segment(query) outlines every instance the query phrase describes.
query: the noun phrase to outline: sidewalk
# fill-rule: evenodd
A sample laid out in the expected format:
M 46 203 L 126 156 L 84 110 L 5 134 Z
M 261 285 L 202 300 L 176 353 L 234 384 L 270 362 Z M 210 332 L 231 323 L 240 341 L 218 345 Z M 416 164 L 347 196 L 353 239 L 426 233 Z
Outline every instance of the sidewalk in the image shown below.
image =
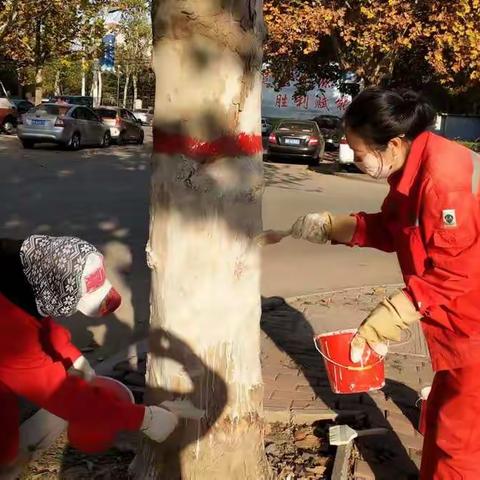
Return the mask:
M 361 287 L 294 298 L 286 300 L 276 297 L 262 299 L 261 341 L 265 415 L 267 422 L 310 424 L 320 420 L 334 419 L 339 415 L 349 418 L 348 422 L 352 427 L 365 428 L 382 426 L 391 428 L 394 433 L 377 437 L 367 437 L 355 442 L 358 450 L 353 468 L 355 480 L 406 480 L 417 478 L 423 438 L 416 430 L 419 412 L 415 404 L 421 387 L 431 384 L 432 374 L 426 346 L 418 324 L 413 328 L 410 340 L 402 345 L 391 348 L 386 360 L 386 385 L 383 390 L 366 394 L 336 395 L 331 392 L 322 358 L 313 345 L 313 336 L 325 332 L 356 327 L 384 296 L 392 292 L 396 287 Z M 145 390 L 145 361 L 147 342 L 143 340 L 96 366 L 97 374 L 111 375 L 127 384 L 140 401 Z M 38 443 L 44 449 L 64 428 L 63 422 L 55 417 L 39 413 L 24 424 L 24 446 Z
M 267 419 L 271 421 L 293 421 L 299 423 L 311 423 L 317 420 L 331 418 L 338 414 L 350 414 L 356 417 L 361 427 L 388 426 L 395 432 L 389 436 L 371 437 L 357 442 L 360 456 L 355 462 L 355 479 L 409 479 L 417 476 L 423 438 L 416 431 L 419 411 L 415 406 L 417 393 L 423 386 L 431 384 L 432 374 L 425 341 L 418 324 L 413 330 L 411 339 L 403 345 L 392 347 L 386 361 L 387 384 L 382 391 L 368 394 L 336 395 L 331 392 L 321 356 L 315 349 L 312 341 L 313 335 L 336 330 L 357 327 L 371 309 L 395 288 L 363 288 L 301 297 L 284 302 L 277 298 L 265 299 L 262 320 L 262 363 L 265 386 L 265 406 Z

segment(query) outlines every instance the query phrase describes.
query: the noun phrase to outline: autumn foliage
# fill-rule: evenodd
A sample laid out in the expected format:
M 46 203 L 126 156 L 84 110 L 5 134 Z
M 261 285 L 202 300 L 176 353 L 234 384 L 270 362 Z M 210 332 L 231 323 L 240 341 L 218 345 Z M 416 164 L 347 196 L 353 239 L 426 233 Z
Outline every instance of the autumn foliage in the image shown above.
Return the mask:
M 480 33 L 479 22 L 480 0 L 433 0 L 427 1 L 407 0 L 265 0 L 265 18 L 269 33 L 266 49 L 267 59 L 271 70 L 278 84 L 282 84 L 294 75 L 303 83 L 312 84 L 325 77 L 336 80 L 347 70 L 355 72 L 363 78 L 366 84 L 395 83 L 415 87 L 430 82 L 438 82 L 453 91 L 461 91 L 480 84 Z

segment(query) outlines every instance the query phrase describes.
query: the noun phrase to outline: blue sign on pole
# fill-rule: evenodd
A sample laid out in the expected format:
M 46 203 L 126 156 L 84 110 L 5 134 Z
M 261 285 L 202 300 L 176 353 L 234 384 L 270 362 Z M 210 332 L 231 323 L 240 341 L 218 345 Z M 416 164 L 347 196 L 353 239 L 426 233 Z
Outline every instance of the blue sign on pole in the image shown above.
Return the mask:
M 110 71 L 110 72 L 114 71 L 115 63 L 115 34 L 108 34 L 103 37 L 103 55 L 101 61 L 101 70 L 104 71 Z

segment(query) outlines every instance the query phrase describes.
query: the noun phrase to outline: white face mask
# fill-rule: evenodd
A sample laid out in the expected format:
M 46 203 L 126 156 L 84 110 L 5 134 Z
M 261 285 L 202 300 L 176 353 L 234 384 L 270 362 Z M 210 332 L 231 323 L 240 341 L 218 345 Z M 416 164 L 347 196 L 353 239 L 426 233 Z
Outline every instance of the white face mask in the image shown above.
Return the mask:
M 355 165 L 363 172 L 374 178 L 379 179 L 384 179 L 388 177 L 393 166 L 387 164 L 384 160 L 382 155 L 376 155 L 372 153 L 367 153 L 363 158 L 361 162 L 355 162 Z

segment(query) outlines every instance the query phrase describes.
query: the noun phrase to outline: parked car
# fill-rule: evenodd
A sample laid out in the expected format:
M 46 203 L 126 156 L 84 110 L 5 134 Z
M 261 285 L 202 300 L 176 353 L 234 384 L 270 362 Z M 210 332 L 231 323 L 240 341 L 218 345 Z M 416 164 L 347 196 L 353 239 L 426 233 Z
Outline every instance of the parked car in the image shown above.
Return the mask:
M 33 148 L 36 143 L 54 143 L 76 150 L 83 146 L 97 146 L 108 147 L 111 142 L 110 129 L 92 110 L 84 106 L 56 104 L 49 103 L 40 105 L 23 115 L 23 122 L 18 124 L 17 133 L 19 138 L 25 148 Z
M 268 135 L 272 129 L 272 125 L 269 123 L 265 117 L 262 117 L 261 120 L 261 129 L 262 135 Z
M 73 105 L 81 105 L 85 106 L 89 108 L 93 108 L 93 96 L 64 95 L 60 95 L 58 96 L 53 96 L 49 98 L 47 103 L 63 103 Z
M 340 167 L 344 167 L 348 168 L 354 166 L 354 152 L 350 147 L 344 135 L 340 140 L 338 160 Z
M 27 100 L 15 98 L 12 98 L 11 101 L 14 105 L 16 109 L 17 113 L 19 117 L 24 114 L 26 113 L 33 108 L 34 108 L 34 104 L 31 102 Z
M 143 125 L 147 126 L 151 126 L 153 122 L 153 110 L 154 109 L 151 108 L 147 109 L 137 109 L 133 111 L 133 116 L 134 114 L 135 118 L 141 121 Z
M 309 164 L 314 165 L 322 161 L 325 148 L 325 141 L 315 121 L 285 120 L 280 122 L 274 130 L 270 134 L 268 140 L 268 155 L 272 157 L 277 155 L 286 156 L 298 156 L 308 158 Z
M 2 82 L 0 82 L 0 131 L 9 134 L 13 133 L 17 123 L 17 112 L 14 105 L 11 100 Z
M 17 113 L 14 105 L 8 98 L 4 97 L 0 97 L 0 131 L 1 131 L 7 134 L 12 134 L 14 131 L 17 124 Z
M 120 145 L 130 142 L 134 142 L 138 144 L 142 144 L 144 140 L 144 132 L 140 121 L 129 111 L 123 108 L 106 106 L 102 106 L 94 110 L 101 117 L 105 125 L 109 126 L 112 139 Z
M 327 147 L 335 148 L 339 147 L 340 140 L 343 134 L 342 121 L 339 117 L 331 115 L 320 115 L 313 119 L 317 124 L 325 140 Z

